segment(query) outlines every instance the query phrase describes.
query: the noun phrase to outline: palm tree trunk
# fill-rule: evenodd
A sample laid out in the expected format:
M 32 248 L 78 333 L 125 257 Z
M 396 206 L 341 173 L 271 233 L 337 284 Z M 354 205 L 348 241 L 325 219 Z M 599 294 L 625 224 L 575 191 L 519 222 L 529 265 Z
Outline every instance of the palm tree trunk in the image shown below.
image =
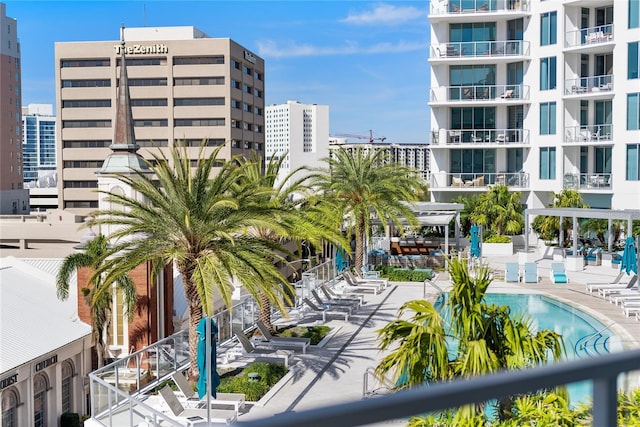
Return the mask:
M 189 341 L 190 367 L 188 373 L 189 380 L 197 380 L 199 376 L 199 371 L 197 362 L 198 336 L 196 329 L 202 317 L 203 313 L 202 306 L 198 292 L 192 281 L 191 274 L 193 270 L 187 262 L 183 265 L 178 265 L 178 269 L 182 275 L 184 290 L 189 310 Z
M 268 328 L 270 332 L 274 332 L 273 324 L 272 326 L 271 321 L 271 304 L 266 294 L 264 293 L 260 293 L 260 301 L 259 320 Z
M 355 231 L 356 244 L 355 251 L 355 268 L 358 272 L 362 269 L 363 263 L 363 251 L 365 235 L 365 220 L 362 215 L 358 215 Z

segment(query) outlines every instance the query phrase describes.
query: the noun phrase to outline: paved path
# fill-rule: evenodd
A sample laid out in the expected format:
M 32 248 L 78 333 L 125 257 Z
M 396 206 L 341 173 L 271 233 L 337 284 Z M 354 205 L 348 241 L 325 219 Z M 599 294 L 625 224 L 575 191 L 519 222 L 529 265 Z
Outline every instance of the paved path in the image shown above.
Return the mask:
M 306 355 L 296 354 L 296 374 L 263 406 L 253 405 L 239 417 L 240 421 L 254 420 L 289 411 L 298 411 L 363 399 L 363 377 L 367 368 L 376 366 L 384 355 L 378 350 L 377 331 L 396 317 L 397 310 L 404 302 L 425 297 L 433 302 L 439 292 L 433 288 L 427 288 L 425 295 L 422 283 L 394 283 L 380 295 L 367 295 L 365 305 L 349 321 L 331 320 L 328 325 L 339 329 L 324 347 L 311 349 Z M 640 324 L 633 318 L 625 317 L 620 308 L 586 291 L 585 282 L 608 282 L 617 275 L 617 271 L 611 267 L 587 266 L 582 272 L 568 272 L 570 283 L 566 285 L 554 285 L 549 279 L 551 260 L 537 259 L 540 284 L 513 284 L 495 280 L 490 287 L 490 292 L 534 292 L 547 294 L 584 310 L 612 329 L 620 337 L 625 348 L 640 347 Z M 517 261 L 517 257 L 487 260 L 491 267 L 502 271 L 506 262 Z M 441 273 L 437 284 L 444 289 L 450 286 L 446 273 Z M 378 425 L 406 425 L 406 420 L 383 422 Z

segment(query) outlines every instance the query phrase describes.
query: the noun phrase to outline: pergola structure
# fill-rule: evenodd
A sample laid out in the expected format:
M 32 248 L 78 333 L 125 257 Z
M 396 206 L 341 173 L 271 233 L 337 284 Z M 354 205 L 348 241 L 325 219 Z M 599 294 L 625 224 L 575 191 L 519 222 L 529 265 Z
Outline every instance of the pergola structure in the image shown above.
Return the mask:
M 582 208 L 536 208 L 525 210 L 525 230 L 529 231 L 529 219 L 530 215 L 538 215 L 559 217 L 560 224 L 562 224 L 564 218 L 573 218 L 573 258 L 577 258 L 578 236 L 578 218 L 604 219 L 608 219 L 608 252 L 611 253 L 613 248 L 613 239 L 612 226 L 614 220 L 623 220 L 627 221 L 627 227 L 626 236 L 632 236 L 632 224 L 633 220 L 640 220 L 640 210 L 616 210 L 604 209 Z M 525 252 L 529 251 L 528 232 L 525 232 Z M 560 226 L 560 232 L 559 241 L 561 246 L 564 239 L 564 230 Z

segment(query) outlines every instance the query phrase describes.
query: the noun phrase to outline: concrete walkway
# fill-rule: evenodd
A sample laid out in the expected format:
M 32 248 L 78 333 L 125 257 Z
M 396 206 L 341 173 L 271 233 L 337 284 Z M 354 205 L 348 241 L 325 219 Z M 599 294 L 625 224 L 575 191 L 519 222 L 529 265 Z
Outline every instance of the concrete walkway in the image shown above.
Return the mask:
M 348 321 L 332 320 L 326 324 L 339 330 L 322 348 L 312 348 L 306 355 L 296 354 L 295 373 L 290 380 L 262 406 L 248 404 L 248 410 L 239 417 L 239 421 L 255 420 L 290 411 L 300 411 L 363 399 L 363 383 L 366 369 L 375 367 L 384 355 L 378 350 L 377 331 L 397 317 L 397 311 L 405 301 L 424 298 L 434 302 L 439 292 L 434 288 L 428 287 L 425 294 L 422 283 L 394 283 L 379 295 L 367 295 L 365 305 Z M 548 295 L 584 310 L 612 329 L 620 338 L 625 348 L 640 348 L 640 324 L 632 317 L 625 317 L 620 308 L 586 291 L 585 282 L 608 282 L 618 274 L 612 267 L 588 266 L 582 272 L 568 272 L 570 283 L 565 285 L 554 285 L 549 279 L 551 260 L 541 258 L 538 262 L 538 271 L 541 281 L 537 284 L 504 283 L 501 279 L 494 280 L 490 287 L 490 292 L 539 293 Z M 518 261 L 517 256 L 487 260 L 491 268 L 502 271 L 506 262 Z M 441 273 L 437 285 L 445 290 L 451 286 L 446 273 Z M 406 419 L 381 423 L 378 425 L 406 425 Z

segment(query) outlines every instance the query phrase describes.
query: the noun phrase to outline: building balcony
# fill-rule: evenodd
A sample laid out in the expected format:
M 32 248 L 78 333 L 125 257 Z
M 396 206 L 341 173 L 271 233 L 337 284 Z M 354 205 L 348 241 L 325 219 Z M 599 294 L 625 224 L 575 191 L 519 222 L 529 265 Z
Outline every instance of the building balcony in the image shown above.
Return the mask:
M 432 132 L 431 139 L 431 144 L 432 148 L 447 146 L 449 148 L 462 146 L 465 147 L 481 145 L 494 146 L 495 144 L 504 145 L 508 145 L 529 144 L 529 129 L 441 129 Z
M 603 124 L 599 125 L 586 125 L 565 127 L 564 142 L 574 144 L 590 143 L 594 144 L 611 143 L 613 142 L 612 131 L 613 126 L 610 124 Z
M 449 20 L 454 19 L 459 16 L 467 21 L 480 20 L 487 20 L 488 13 L 493 17 L 500 14 L 508 14 L 510 18 L 516 15 L 523 15 L 528 14 L 530 10 L 530 6 L 527 0 L 442 0 L 440 1 L 430 1 L 430 7 L 429 18 L 432 22 L 436 21 L 440 18 Z
M 598 75 L 600 76 L 581 77 L 579 78 L 569 79 L 565 81 L 565 95 L 574 96 L 580 99 L 584 98 L 586 96 L 591 96 L 598 97 L 603 95 L 606 97 L 613 96 L 614 82 L 614 75 Z
M 582 190 L 611 191 L 612 187 L 612 174 L 609 173 L 605 174 L 589 173 L 569 174 L 570 173 L 564 175 L 563 184 L 564 189 Z
M 576 48 L 592 50 L 596 53 L 613 48 L 607 46 L 614 43 L 614 28 L 613 24 L 607 24 L 593 27 L 569 31 L 565 33 L 565 48 L 572 49 Z M 601 46 L 605 46 L 605 50 L 600 49 Z
M 529 174 L 524 172 L 508 173 L 504 172 L 494 173 L 452 173 L 440 172 L 431 174 L 428 181 L 431 190 L 447 190 L 464 191 L 485 190 L 487 186 L 494 185 L 505 185 L 511 188 L 523 189 L 529 187 Z
M 485 61 L 489 58 L 494 59 L 499 59 L 503 58 L 507 61 L 513 61 L 515 57 L 528 57 L 530 54 L 530 44 L 528 41 L 516 40 L 509 40 L 505 41 L 460 42 L 445 43 L 432 45 L 430 51 L 430 58 L 431 62 L 455 60 L 457 64 L 463 60 L 472 60 L 469 62 L 474 62 Z
M 530 96 L 530 86 L 526 85 L 472 85 L 468 86 L 443 86 L 431 88 L 429 104 L 433 106 L 450 104 L 490 105 L 503 104 L 521 104 L 525 101 L 528 101 Z

